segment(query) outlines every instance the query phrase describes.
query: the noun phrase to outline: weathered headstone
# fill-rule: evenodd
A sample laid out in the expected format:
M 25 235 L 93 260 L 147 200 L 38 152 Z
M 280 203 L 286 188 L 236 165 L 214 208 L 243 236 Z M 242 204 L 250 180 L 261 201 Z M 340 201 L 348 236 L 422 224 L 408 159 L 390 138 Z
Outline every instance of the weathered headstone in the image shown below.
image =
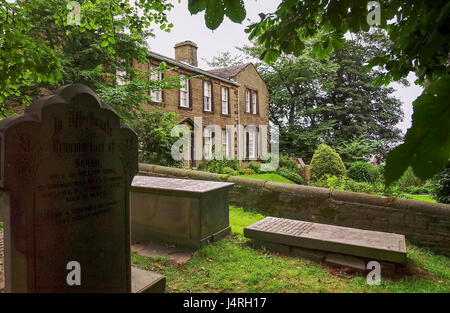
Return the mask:
M 272 217 L 267 217 L 243 229 L 245 237 L 260 241 L 288 246 L 294 249 L 296 247 L 356 256 L 372 259 L 404 264 L 406 261 L 406 244 L 404 235 L 366 230 L 316 223 Z
M 6 292 L 131 292 L 131 280 L 129 210 L 129 192 L 132 179 L 137 172 L 137 137 L 133 131 L 120 123 L 118 116 L 110 107 L 100 102 L 96 94 L 85 85 L 76 84 L 62 87 L 54 95 L 39 99 L 26 109 L 24 115 L 0 121 L 1 160 L 0 169 L 0 189 L 6 204 L 3 208 L 5 227 L 5 260 Z

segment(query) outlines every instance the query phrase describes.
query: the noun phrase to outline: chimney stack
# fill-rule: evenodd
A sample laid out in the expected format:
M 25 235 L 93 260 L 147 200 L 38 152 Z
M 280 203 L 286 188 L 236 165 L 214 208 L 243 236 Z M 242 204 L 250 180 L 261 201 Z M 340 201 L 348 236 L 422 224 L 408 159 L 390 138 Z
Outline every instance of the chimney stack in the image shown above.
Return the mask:
M 198 67 L 197 56 L 197 45 L 193 42 L 188 40 L 176 44 L 175 47 L 175 60 L 184 62 L 196 67 Z

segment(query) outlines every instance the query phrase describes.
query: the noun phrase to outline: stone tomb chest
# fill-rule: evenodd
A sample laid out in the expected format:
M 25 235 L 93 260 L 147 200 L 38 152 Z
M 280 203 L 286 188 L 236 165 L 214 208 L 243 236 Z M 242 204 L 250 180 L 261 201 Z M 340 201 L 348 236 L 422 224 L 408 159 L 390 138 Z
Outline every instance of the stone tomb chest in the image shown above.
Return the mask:
M 229 213 L 228 190 L 234 184 L 230 183 L 142 176 L 136 176 L 132 182 L 131 193 L 131 206 L 130 210 L 131 218 L 131 236 L 133 241 L 160 241 L 188 247 L 197 248 L 212 241 L 216 241 L 227 235 L 230 231 L 229 220 Z

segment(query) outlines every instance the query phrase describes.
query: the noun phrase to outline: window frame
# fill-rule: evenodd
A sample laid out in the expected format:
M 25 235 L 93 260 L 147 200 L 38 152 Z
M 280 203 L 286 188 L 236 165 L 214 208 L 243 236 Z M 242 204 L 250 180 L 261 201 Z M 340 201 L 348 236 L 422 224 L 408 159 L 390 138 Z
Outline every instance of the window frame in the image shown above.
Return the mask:
M 156 91 L 154 90 L 149 90 L 150 102 L 155 103 L 162 103 L 163 101 L 163 89 L 161 88 L 161 89 Z M 162 72 L 160 70 L 149 75 L 149 80 L 162 80 L 163 78 Z M 149 63 L 149 72 L 154 69 L 160 68 L 158 67 L 160 66 L 151 65 L 153 64 Z M 156 94 L 160 96 L 155 98 L 154 98 L 154 94 Z M 154 78 L 156 74 L 156 79 L 154 79 Z
M 202 90 L 203 96 L 203 111 L 212 113 L 213 111 L 213 82 L 208 80 L 203 80 L 202 86 L 203 86 Z M 206 101 L 207 97 L 205 94 L 206 91 L 205 86 L 205 85 L 209 85 L 209 110 L 207 110 L 206 105 L 208 101 Z
M 223 115 L 227 115 L 227 116 L 231 115 L 230 110 L 230 91 L 229 87 L 223 86 L 221 86 L 221 114 Z M 224 112 L 224 105 L 225 103 L 226 112 Z M 224 94 L 226 98 L 224 101 Z M 225 94 L 224 92 L 225 89 Z
M 251 113 L 251 109 L 252 105 L 251 102 L 251 90 L 247 88 L 245 94 L 245 113 Z
M 191 108 L 191 104 L 190 97 L 191 94 L 190 89 L 190 81 L 189 76 L 184 75 L 180 75 L 180 79 L 180 84 L 181 82 L 181 80 L 185 82 L 184 89 L 180 87 L 179 90 L 179 101 L 178 105 L 180 108 L 187 109 Z M 185 97 L 186 105 L 182 105 L 182 97 L 183 91 L 186 95 L 186 99 Z M 182 80 L 181 78 L 185 78 L 183 79 Z

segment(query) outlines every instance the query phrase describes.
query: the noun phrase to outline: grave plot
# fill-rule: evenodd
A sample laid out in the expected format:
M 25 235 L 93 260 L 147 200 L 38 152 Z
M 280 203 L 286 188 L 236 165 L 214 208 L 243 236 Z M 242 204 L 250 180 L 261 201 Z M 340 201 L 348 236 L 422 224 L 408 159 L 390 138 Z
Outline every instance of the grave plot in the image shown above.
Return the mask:
M 351 228 L 272 217 L 267 217 L 245 228 L 244 233 L 245 237 L 255 240 L 257 244 L 266 246 L 267 248 L 277 250 L 284 253 L 297 255 L 313 259 L 317 261 L 322 261 L 327 259 L 336 260 L 335 254 L 360 257 L 370 260 L 384 261 L 401 264 L 406 264 L 406 245 L 404 235 Z M 348 262 L 348 258 L 343 262 Z

